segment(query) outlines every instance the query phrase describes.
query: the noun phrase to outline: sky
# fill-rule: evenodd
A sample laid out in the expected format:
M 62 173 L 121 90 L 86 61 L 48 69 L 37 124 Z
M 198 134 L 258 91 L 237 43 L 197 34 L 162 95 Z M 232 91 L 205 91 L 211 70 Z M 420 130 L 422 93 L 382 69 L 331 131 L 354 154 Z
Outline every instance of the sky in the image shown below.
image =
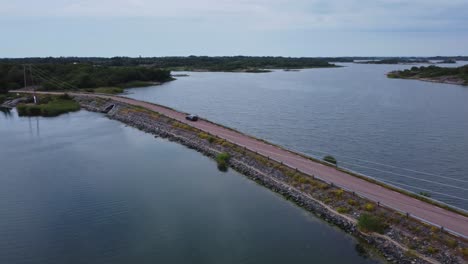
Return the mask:
M 89 56 L 109 57 L 114 56 L 178 56 L 197 55 L 220 56 L 242 55 L 261 56 L 321 57 L 330 56 L 413 56 L 468 55 L 468 0 L 249 0 L 39 0 L 0 0 L 0 57 Z

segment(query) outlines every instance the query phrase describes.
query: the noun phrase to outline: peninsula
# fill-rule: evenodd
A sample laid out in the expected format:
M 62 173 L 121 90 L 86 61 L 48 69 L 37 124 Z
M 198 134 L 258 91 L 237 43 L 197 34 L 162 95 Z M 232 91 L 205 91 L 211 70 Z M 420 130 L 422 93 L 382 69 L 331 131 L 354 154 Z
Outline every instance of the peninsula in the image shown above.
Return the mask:
M 409 69 L 397 71 L 393 71 L 387 74 L 388 78 L 411 79 L 432 82 L 452 84 L 459 85 L 468 85 L 468 65 L 463 66 L 454 68 L 444 67 L 440 67 L 432 65 L 427 67 L 413 67 Z

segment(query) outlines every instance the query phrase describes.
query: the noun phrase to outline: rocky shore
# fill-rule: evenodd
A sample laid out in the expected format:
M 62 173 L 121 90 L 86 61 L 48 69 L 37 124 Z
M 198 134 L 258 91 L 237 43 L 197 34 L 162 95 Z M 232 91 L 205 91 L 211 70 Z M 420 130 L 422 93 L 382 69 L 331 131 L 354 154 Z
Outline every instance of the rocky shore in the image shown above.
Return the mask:
M 117 120 L 151 134 L 182 144 L 214 159 L 219 153 L 226 152 L 232 155 L 228 166 L 249 178 L 290 200 L 328 222 L 339 227 L 343 230 L 366 242 L 378 250 L 387 261 L 393 263 L 462 263 L 459 258 L 446 254 L 437 254 L 437 260 L 427 257 L 408 249 L 399 242 L 405 238 L 398 230 L 392 230 L 384 235 L 373 233 L 365 233 L 358 230 L 355 218 L 339 213 L 324 202 L 313 197 L 299 188 L 290 184 L 286 175 L 276 168 L 266 166 L 251 156 L 254 154 L 226 142 L 219 144 L 212 144 L 202 137 L 198 131 L 186 125 L 181 124 L 176 121 L 157 113 L 127 105 L 116 101 L 99 99 L 83 96 L 76 96 L 75 98 L 85 110 L 105 113 L 111 119 Z M 233 152 L 233 147 L 239 150 Z

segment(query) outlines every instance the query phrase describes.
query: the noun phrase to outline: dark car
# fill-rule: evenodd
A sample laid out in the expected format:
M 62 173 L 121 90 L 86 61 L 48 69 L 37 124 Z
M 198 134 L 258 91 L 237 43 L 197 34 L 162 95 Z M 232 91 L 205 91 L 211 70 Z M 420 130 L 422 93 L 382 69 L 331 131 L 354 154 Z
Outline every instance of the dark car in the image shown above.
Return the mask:
M 186 119 L 192 121 L 196 121 L 200 118 L 196 115 L 190 114 L 186 116 Z

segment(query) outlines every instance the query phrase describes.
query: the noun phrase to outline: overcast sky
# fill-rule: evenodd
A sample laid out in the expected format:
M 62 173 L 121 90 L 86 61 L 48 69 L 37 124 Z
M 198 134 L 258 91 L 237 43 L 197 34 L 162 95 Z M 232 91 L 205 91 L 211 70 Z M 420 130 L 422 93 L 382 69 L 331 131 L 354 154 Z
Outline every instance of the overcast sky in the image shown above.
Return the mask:
M 203 55 L 270 55 L 293 56 L 399 56 L 468 55 L 468 0 L 249 0 L 42 0 L 0 0 L 0 57 L 51 56 L 140 56 Z

